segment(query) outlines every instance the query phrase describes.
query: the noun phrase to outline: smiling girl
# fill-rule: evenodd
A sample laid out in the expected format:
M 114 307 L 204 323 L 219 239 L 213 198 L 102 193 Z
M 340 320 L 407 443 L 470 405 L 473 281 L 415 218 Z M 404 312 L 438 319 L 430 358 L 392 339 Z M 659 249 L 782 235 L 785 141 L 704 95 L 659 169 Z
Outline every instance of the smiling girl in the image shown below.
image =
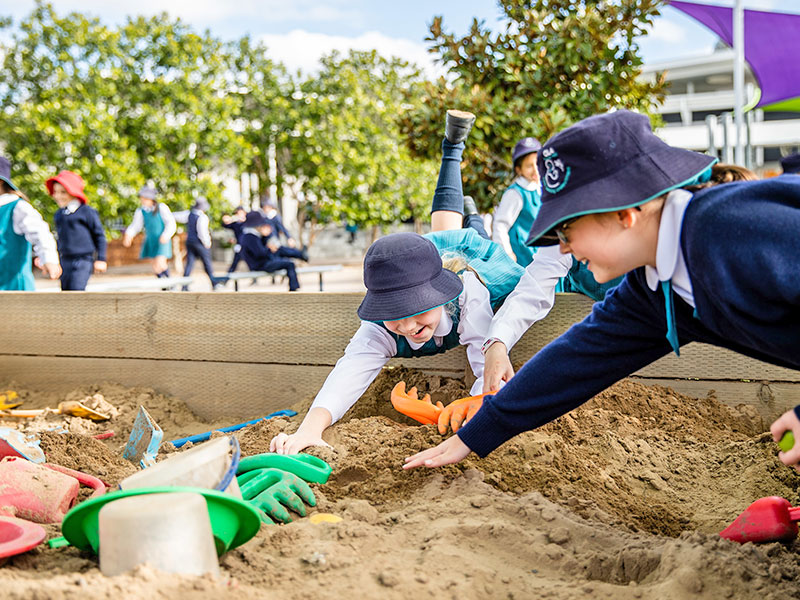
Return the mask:
M 318 394 L 297 432 L 291 435 L 280 433 L 271 442 L 269 450 L 284 454 L 296 453 L 311 445 L 326 445 L 322 438 L 323 431 L 343 416 L 367 388 L 390 358 L 434 355 L 464 345 L 476 380 L 472 388 L 473 395 L 482 392 L 484 359 L 481 348 L 493 316 L 493 311 L 514 288 L 524 270 L 505 254 L 501 246 L 489 240 L 479 220 L 465 218 L 460 166 L 464 143 L 475 117 L 469 113 L 448 110 L 445 138 L 442 143 L 443 156 L 431 213 L 432 233 L 425 236 L 408 233 L 392 234 L 378 240 L 369 248 L 364 261 L 364 281 L 367 293 L 357 312 L 362 323 Z M 462 227 L 465 222 L 474 223 L 475 229 Z

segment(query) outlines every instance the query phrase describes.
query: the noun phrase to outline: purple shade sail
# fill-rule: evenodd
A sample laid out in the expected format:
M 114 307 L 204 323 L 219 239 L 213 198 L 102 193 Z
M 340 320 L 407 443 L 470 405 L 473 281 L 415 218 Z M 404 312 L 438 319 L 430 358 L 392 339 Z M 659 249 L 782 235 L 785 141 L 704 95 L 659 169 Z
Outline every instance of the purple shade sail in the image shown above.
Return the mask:
M 766 11 L 744 10 L 745 57 L 761 86 L 761 97 L 758 104 L 759 107 L 799 97 L 800 93 L 800 15 Z M 733 9 L 729 7 L 716 6 L 673 0 L 669 5 L 682 11 L 709 28 L 731 47 L 733 46 Z

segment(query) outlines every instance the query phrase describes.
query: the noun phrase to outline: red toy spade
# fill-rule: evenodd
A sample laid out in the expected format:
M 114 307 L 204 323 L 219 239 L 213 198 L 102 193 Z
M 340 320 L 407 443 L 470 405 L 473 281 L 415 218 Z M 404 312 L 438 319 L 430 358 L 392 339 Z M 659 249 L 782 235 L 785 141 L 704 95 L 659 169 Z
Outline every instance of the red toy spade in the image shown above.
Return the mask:
M 786 499 L 775 496 L 761 498 L 753 503 L 729 526 L 720 533 L 720 537 L 741 543 L 752 542 L 756 543 L 776 541 L 787 542 L 794 540 L 798 534 L 798 526 L 796 521 L 800 520 L 800 507 L 792 507 Z

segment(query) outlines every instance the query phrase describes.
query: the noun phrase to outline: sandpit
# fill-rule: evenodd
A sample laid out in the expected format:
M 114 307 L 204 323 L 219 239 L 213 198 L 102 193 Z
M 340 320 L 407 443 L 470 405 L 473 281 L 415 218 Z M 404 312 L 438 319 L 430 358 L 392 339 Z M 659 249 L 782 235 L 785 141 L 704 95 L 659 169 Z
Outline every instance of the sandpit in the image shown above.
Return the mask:
M 739 545 L 715 535 L 755 499 L 773 494 L 799 504 L 800 476 L 780 463 L 765 424 L 751 409 L 728 407 L 714 398 L 689 398 L 666 388 L 624 381 L 552 424 L 513 439 L 483 461 L 473 455 L 455 467 L 407 472 L 400 468 L 404 456 L 442 441 L 434 426 L 420 426 L 393 411 L 387 393 L 399 378 L 446 402 L 468 394 L 464 382 L 400 368 L 386 369 L 361 400 L 325 437 L 333 447 L 308 450 L 332 464 L 334 474 L 325 486 L 314 486 L 319 510 L 342 516 L 343 522 L 314 524 L 303 518 L 287 525 L 264 526 L 254 539 L 221 558 L 222 580 L 165 575 L 146 565 L 129 574 L 108 579 L 100 574 L 96 558 L 72 548 L 50 549 L 46 545 L 9 560 L 0 571 L 3 598 L 174 598 L 177 593 L 183 598 L 398 598 L 421 597 L 474 598 L 800 598 L 800 544 Z M 178 400 L 147 390 L 104 384 L 74 389 L 68 396 L 42 393 L 4 382 L 1 389 L 18 389 L 28 409 L 99 394 L 121 411 L 109 424 L 92 424 L 80 419 L 51 416 L 48 420 L 64 423 L 71 433 L 42 433 L 42 444 L 49 461 L 97 475 L 112 486 L 136 469 L 120 457 L 138 405 L 144 404 L 171 439 L 231 423 L 203 423 Z M 274 433 L 296 429 L 300 417 L 262 422 L 238 434 L 244 455 L 265 452 Z M 117 436 L 100 442 L 88 436 L 111 428 Z M 302 416 L 311 398 L 294 407 Z M 47 532 L 58 536 L 59 525 L 50 525 Z

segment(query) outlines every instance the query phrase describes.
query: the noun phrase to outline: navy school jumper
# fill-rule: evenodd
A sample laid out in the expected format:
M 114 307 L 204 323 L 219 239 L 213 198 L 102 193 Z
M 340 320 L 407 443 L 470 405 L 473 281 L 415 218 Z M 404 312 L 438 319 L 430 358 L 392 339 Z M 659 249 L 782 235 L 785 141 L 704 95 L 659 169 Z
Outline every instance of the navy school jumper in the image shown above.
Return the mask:
M 680 345 L 695 341 L 721 346 L 769 363 L 800 370 L 800 176 L 783 176 L 763 181 L 724 184 L 698 192 L 688 206 L 682 224 L 681 243 L 691 282 L 697 312 L 674 292 L 675 320 Z M 649 290 L 643 267 L 629 273 L 620 285 L 594 306 L 590 315 L 537 353 L 497 395 L 487 397 L 480 411 L 458 433 L 464 444 L 483 457 L 515 435 L 540 426 L 572 410 L 612 384 L 672 351 L 666 337 L 665 301 L 660 288 Z
M 54 218 L 58 241 L 58 249 L 62 271 L 60 281 L 62 290 L 81 291 L 85 289 L 93 270 L 94 260 L 106 262 L 107 242 L 97 209 L 82 203 L 74 212 L 68 213 L 63 209 L 57 210 Z

